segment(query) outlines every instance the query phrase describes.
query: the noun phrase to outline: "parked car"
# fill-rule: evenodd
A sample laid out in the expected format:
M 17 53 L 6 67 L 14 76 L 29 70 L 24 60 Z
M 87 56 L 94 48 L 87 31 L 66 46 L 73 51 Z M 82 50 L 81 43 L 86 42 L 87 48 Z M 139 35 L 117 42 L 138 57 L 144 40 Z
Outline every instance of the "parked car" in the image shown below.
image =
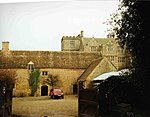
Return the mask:
M 62 90 L 58 88 L 52 88 L 49 93 L 49 95 L 51 98 L 52 99 L 59 98 L 63 99 L 64 98 L 64 94 Z

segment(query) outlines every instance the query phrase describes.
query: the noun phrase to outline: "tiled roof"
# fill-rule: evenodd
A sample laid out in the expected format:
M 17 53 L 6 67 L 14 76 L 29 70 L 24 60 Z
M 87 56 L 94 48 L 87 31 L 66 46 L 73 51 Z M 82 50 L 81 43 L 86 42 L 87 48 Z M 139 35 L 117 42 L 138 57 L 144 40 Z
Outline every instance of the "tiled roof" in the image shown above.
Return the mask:
M 91 73 L 100 62 L 101 62 L 102 58 L 98 58 L 100 59 L 97 59 L 91 62 L 91 63 L 84 72 L 79 78 L 78 81 L 85 81 L 86 79 Z
M 96 52 L 93 53 L 89 52 L 66 52 L 56 51 L 58 52 L 52 51 L 9 51 L 8 54 L 4 53 L 0 50 L 0 69 L 9 68 L 27 68 L 27 65 L 31 60 L 34 64 L 36 69 L 37 68 L 64 68 L 79 69 L 83 69 L 87 68 L 90 63 L 94 60 L 100 58 L 100 54 Z

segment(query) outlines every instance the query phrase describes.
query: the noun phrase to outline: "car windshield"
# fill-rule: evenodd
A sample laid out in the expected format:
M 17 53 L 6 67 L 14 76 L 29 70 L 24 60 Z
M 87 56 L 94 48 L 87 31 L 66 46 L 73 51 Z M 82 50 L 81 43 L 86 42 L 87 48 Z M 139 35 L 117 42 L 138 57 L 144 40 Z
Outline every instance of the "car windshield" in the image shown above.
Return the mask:
M 59 89 L 54 89 L 54 92 L 63 92 Z

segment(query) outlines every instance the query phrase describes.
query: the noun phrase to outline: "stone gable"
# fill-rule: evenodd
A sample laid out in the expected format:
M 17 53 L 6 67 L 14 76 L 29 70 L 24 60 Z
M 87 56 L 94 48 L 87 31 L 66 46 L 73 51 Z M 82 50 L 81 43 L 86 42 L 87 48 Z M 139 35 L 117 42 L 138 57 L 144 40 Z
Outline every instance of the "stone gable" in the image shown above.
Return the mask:
M 101 59 L 94 60 L 83 73 L 80 77 L 79 76 L 78 82 L 80 81 L 84 82 L 84 84 L 85 88 L 90 87 L 91 87 L 92 83 L 91 85 L 92 81 L 91 83 L 92 79 L 93 79 L 98 76 L 104 73 L 106 73 L 112 71 L 117 71 L 117 68 L 105 57 Z

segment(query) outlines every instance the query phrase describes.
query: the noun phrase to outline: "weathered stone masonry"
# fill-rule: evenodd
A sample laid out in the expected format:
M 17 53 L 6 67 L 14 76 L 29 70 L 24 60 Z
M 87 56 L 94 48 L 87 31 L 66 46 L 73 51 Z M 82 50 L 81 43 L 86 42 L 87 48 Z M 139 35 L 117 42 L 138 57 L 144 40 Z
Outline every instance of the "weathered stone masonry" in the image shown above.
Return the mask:
M 40 80 L 41 80 L 39 89 L 37 95 L 41 95 L 41 87 L 43 86 L 47 86 L 46 84 L 42 84 L 42 78 L 44 78 L 44 76 L 42 76 L 42 71 L 46 71 L 48 73 L 53 75 L 57 75 L 58 77 L 62 82 L 62 88 L 65 94 L 72 94 L 73 92 L 72 88 L 73 84 L 75 84 L 77 80 L 80 76 L 93 60 L 95 60 L 102 57 L 100 55 L 98 52 L 65 52 L 45 51 L 19 51 L 9 50 L 9 43 L 7 42 L 3 42 L 3 46 L 7 45 L 6 47 L 2 47 L 6 49 L 4 50 L 5 49 L 0 50 L 0 69 L 11 69 L 16 70 L 17 75 L 16 80 L 17 78 L 14 90 L 14 95 L 29 95 L 30 92 L 28 82 L 28 74 L 29 76 L 28 69 L 28 63 L 30 62 L 34 63 L 34 68 L 40 70 L 41 74 Z M 48 91 L 51 87 L 48 86 Z

